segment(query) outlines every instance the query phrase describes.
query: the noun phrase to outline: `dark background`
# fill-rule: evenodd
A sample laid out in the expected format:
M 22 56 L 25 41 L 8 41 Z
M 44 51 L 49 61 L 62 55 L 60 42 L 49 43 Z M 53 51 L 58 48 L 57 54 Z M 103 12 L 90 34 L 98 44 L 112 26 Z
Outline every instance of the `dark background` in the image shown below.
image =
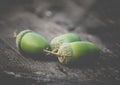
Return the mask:
M 119 39 L 120 33 L 120 9 L 119 0 L 0 0 L 0 85 L 102 85 L 119 85 L 120 75 L 120 37 Z M 13 37 L 13 32 L 15 31 L 19 32 L 26 29 L 30 29 L 46 37 L 49 41 L 58 35 L 64 34 L 65 33 L 72 32 L 80 35 L 81 39 L 85 41 L 90 41 L 98 45 L 101 50 L 100 56 L 96 59 L 94 63 L 86 64 L 88 63 L 82 64 L 78 63 L 70 66 L 66 66 L 59 63 L 57 59 L 53 57 L 46 58 L 45 56 L 39 55 L 34 58 L 27 55 L 24 55 L 19 52 L 15 45 L 15 40 Z

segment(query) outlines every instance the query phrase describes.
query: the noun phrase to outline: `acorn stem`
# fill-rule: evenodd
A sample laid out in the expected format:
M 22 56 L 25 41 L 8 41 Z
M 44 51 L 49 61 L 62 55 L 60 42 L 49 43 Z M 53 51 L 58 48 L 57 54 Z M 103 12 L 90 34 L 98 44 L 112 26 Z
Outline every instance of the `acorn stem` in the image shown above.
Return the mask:
M 58 51 L 58 50 L 59 49 L 55 49 L 51 51 L 54 53 Z
M 15 30 L 13 33 L 13 37 L 16 38 L 17 36 L 17 32 Z
M 59 54 L 48 50 L 44 50 L 44 52 L 47 52 L 45 53 L 56 55 L 56 57 L 59 57 Z

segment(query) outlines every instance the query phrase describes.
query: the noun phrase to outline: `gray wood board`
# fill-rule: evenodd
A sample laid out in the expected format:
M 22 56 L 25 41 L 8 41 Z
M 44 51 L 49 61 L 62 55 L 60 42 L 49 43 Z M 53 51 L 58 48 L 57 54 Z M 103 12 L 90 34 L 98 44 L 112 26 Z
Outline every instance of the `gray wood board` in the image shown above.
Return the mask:
M 89 82 L 91 84 L 89 85 L 96 84 L 94 85 L 98 84 L 96 82 L 102 83 L 105 81 L 115 80 L 119 80 L 120 78 L 119 72 L 120 70 L 120 57 L 119 59 L 120 53 L 119 54 L 120 49 L 120 45 L 119 34 L 120 33 L 119 26 L 118 24 L 109 24 L 95 27 L 97 28 L 92 29 L 88 27 L 87 27 L 86 23 L 91 22 L 91 18 L 88 19 L 88 22 L 84 21 L 83 25 L 78 26 L 72 30 L 72 31 L 67 28 L 69 28 L 69 24 L 67 25 L 63 25 L 55 23 L 55 21 L 51 19 L 45 18 L 41 18 L 36 14 L 29 11 L 24 10 L 18 7 L 17 10 L 10 10 L 9 12 L 5 12 L 5 14 L 1 14 L 0 19 L 0 66 L 1 72 L 4 72 L 15 77 L 16 78 L 31 79 L 39 81 L 54 84 L 53 82 L 60 83 L 60 85 L 63 84 L 64 81 L 64 85 L 67 84 L 71 85 L 75 83 L 78 84 L 82 84 L 88 85 Z M 15 40 L 13 36 L 13 32 L 16 31 L 18 33 L 23 30 L 25 30 L 26 29 L 30 29 L 46 37 L 49 41 L 58 35 L 60 35 L 66 33 L 71 32 L 79 34 L 82 40 L 89 41 L 96 43 L 100 48 L 101 52 L 98 58 L 94 64 L 84 65 L 80 65 L 78 64 L 70 66 L 66 66 L 59 63 L 57 59 L 52 56 L 47 57 L 42 55 L 33 57 L 43 57 L 34 59 L 33 58 L 26 55 L 21 54 L 17 48 L 16 47 Z

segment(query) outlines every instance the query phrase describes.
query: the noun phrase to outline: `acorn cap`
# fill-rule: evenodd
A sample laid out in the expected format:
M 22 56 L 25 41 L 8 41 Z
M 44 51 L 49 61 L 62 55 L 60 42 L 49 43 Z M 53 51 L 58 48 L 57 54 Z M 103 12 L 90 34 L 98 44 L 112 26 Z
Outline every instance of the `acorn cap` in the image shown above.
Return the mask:
M 66 64 L 70 61 L 71 61 L 72 58 L 73 60 L 72 55 L 73 55 L 71 45 L 70 47 L 70 43 L 64 43 L 63 45 L 62 43 L 62 47 L 61 45 L 58 51 L 58 56 L 59 54 L 58 58 L 59 62 L 65 64 Z
M 56 37 L 52 40 L 50 44 L 52 49 L 52 50 L 57 49 L 58 50 L 61 44 L 65 42 L 69 42 L 63 38 L 65 37 L 59 36 L 57 37 Z
M 21 32 L 16 36 L 16 44 L 17 48 L 21 49 L 20 44 L 22 38 L 26 33 L 31 32 L 33 31 L 31 30 L 25 30 Z

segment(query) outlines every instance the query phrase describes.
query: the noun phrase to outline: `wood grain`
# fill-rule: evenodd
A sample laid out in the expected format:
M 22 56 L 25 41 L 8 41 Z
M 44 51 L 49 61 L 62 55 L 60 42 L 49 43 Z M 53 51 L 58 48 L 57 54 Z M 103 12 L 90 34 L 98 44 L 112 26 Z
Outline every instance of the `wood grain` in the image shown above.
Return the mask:
M 89 85 L 96 85 L 101 84 L 106 81 L 110 81 L 119 80 L 120 78 L 119 72 L 120 70 L 120 57 L 119 59 L 120 53 L 119 54 L 120 49 L 120 45 L 119 34 L 120 36 L 119 24 L 114 23 L 116 24 L 107 23 L 107 24 L 103 21 L 102 21 L 98 18 L 91 14 L 85 19 L 83 23 L 79 23 L 79 25 L 77 26 L 71 31 L 67 28 L 71 27 L 70 24 L 72 22 L 67 22 L 72 19 L 70 19 L 67 21 L 63 22 L 63 24 L 58 23 L 57 20 L 56 16 L 59 17 L 59 15 L 49 17 L 45 18 L 47 17 L 42 18 L 38 16 L 35 11 L 37 9 L 34 9 L 34 12 L 30 12 L 30 10 L 26 9 L 22 9 L 25 7 L 22 5 L 18 6 L 16 6 L 16 9 L 12 9 L 15 7 L 10 8 L 10 11 L 7 11 L 7 8 L 0 17 L 0 71 L 8 74 L 14 76 L 14 78 L 12 77 L 14 80 L 15 77 L 23 79 L 29 79 L 40 81 L 44 83 L 42 84 L 49 83 L 54 84 L 56 85 L 59 81 L 59 83 L 64 85 L 68 84 L 71 85 L 75 83 L 76 83 L 76 85 L 82 84 L 80 85 L 88 85 L 88 83 L 90 83 Z M 34 56 L 39 58 L 34 59 L 33 58 L 26 55 L 21 54 L 18 49 L 17 49 L 15 44 L 15 40 L 13 37 L 13 32 L 16 31 L 18 33 L 23 30 L 25 30 L 26 29 L 30 29 L 44 36 L 50 41 L 55 37 L 62 34 L 70 32 L 76 33 L 79 34 L 82 40 L 89 41 L 96 43 L 100 48 L 101 52 L 98 58 L 94 64 L 84 65 L 79 65 L 79 63 L 71 66 L 66 66 L 59 63 L 57 59 L 52 57 L 51 55 L 48 59 L 46 56 L 38 55 L 40 56 Z M 99 21 L 95 24 L 100 24 L 92 27 L 90 27 L 92 26 L 86 23 L 91 23 L 91 20 L 93 20 L 92 23 Z M 96 18 L 94 22 L 93 18 Z M 65 24 L 68 23 L 67 25 Z

